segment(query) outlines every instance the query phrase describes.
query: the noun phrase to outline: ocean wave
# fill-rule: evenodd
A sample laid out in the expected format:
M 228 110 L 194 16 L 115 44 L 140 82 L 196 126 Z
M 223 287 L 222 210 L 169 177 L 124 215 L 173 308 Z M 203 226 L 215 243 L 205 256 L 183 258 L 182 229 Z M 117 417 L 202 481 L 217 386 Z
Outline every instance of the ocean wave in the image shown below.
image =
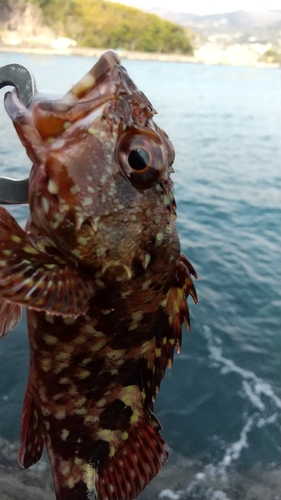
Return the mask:
M 240 376 L 240 389 L 239 393 L 249 404 L 248 410 L 241 418 L 241 427 L 237 439 L 225 445 L 221 458 L 217 462 L 202 464 L 201 470 L 195 474 L 187 487 L 177 490 L 166 488 L 161 491 L 159 498 L 163 500 L 230 500 L 254 498 L 258 500 L 280 500 L 280 483 L 271 489 L 262 483 L 254 486 L 250 479 L 244 473 L 243 477 L 238 474 L 236 468 L 244 451 L 250 446 L 249 438 L 252 433 L 270 425 L 278 425 L 278 417 L 280 417 L 281 401 L 270 384 L 259 377 L 253 372 L 238 365 L 231 359 L 224 356 L 222 339 L 214 334 L 209 326 L 204 325 L 202 333 L 206 343 L 211 368 L 218 370 L 222 376 L 234 373 Z M 255 491 L 255 497 L 248 495 L 250 491 Z M 257 472 L 255 480 L 259 481 Z M 267 482 L 266 475 L 263 481 Z
M 207 347 L 209 351 L 209 359 L 213 362 L 213 366 L 219 369 L 221 374 L 224 375 L 231 373 L 235 373 L 241 376 L 244 395 L 258 410 L 263 411 L 268 408 L 269 401 L 276 409 L 281 409 L 281 400 L 275 393 L 271 385 L 259 377 L 253 372 L 239 366 L 231 359 L 226 358 L 223 354 L 222 349 L 222 342 L 220 338 L 213 334 L 209 326 L 205 325 L 203 327 L 203 335 L 207 342 Z M 268 398 L 267 405 L 262 401 L 261 396 Z

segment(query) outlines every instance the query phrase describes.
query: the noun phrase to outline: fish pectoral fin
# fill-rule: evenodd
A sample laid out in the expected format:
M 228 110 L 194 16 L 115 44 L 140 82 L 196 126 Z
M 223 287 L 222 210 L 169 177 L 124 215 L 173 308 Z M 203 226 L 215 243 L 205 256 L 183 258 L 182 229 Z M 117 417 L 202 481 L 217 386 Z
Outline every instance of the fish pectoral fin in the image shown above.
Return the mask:
M 22 305 L 35 310 L 48 312 L 47 314 L 75 317 L 86 313 L 88 309 L 89 289 L 86 282 L 80 275 L 75 265 L 56 255 L 51 255 L 36 247 L 27 233 L 20 227 L 16 221 L 6 209 L 0 206 L 0 297 L 14 304 Z M 18 312 L 14 306 L 14 312 Z
M 0 337 L 6 336 L 10 331 L 14 329 L 14 328 L 21 319 L 21 311 L 22 309 L 20 305 L 11 303 L 0 297 Z
M 30 392 L 28 386 L 27 389 L 23 407 L 21 427 L 20 449 L 18 455 L 18 459 L 19 463 L 22 467 L 27 468 L 36 463 L 41 457 L 44 445 L 44 437 L 42 428 L 33 397 Z

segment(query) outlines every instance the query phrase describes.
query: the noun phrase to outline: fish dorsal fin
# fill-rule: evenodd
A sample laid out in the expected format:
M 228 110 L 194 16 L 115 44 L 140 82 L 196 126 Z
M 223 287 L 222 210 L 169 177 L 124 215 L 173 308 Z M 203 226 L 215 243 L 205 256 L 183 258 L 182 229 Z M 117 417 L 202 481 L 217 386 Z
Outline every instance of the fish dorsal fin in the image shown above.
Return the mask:
M 181 253 L 179 260 L 173 285 L 170 289 L 167 295 L 167 301 L 165 309 L 168 319 L 169 324 L 173 331 L 175 340 L 174 344 L 179 354 L 181 346 L 181 339 L 182 323 L 185 323 L 186 329 L 190 331 L 190 323 L 189 310 L 187 302 L 187 299 L 190 294 L 196 305 L 198 301 L 196 291 L 192 280 L 191 275 L 196 279 L 199 279 L 192 265 L 186 257 Z M 170 361 L 167 362 L 168 366 L 170 366 Z
M 159 328 L 155 337 L 151 340 L 142 372 L 142 385 L 145 396 L 145 402 L 148 407 L 152 407 L 156 396 L 159 391 L 161 381 L 164 377 L 166 368 L 172 368 L 175 347 L 179 354 L 181 346 L 182 326 L 184 322 L 188 331 L 190 326 L 189 310 L 187 302 L 188 295 L 191 295 L 195 303 L 197 303 L 197 298 L 196 291 L 191 276 L 192 274 L 197 280 L 197 275 L 191 264 L 183 254 L 181 254 L 179 260 L 174 281 L 168 292 L 164 302 L 162 312 L 158 319 Z
M 21 427 L 21 439 L 20 448 L 18 456 L 18 461 L 22 467 L 27 468 L 36 463 L 41 457 L 44 445 L 44 439 L 41 425 L 33 397 L 30 392 L 28 386 L 27 389 L 23 407 Z
M 85 281 L 80 275 L 74 264 L 57 255 L 51 255 L 35 246 L 31 238 L 18 224 L 8 211 L 0 206 L 0 297 L 10 302 L 40 311 L 45 311 L 49 314 L 76 317 L 87 312 L 88 308 L 89 290 Z
M 17 324 L 21 318 L 21 311 L 22 309 L 20 305 L 11 303 L 0 297 L 0 337 L 3 337 L 9 333 Z

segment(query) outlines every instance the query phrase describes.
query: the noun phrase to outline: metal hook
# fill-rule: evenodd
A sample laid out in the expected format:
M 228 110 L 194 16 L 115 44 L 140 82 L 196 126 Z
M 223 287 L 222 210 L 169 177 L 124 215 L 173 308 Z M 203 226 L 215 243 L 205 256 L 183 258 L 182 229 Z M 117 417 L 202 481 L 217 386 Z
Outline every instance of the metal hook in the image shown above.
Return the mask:
M 6 86 L 12 86 L 16 88 L 20 101 L 27 107 L 30 103 L 36 91 L 36 87 L 34 78 L 32 74 L 25 66 L 15 63 L 4 66 L 0 68 L 0 89 Z M 0 176 L 0 204 L 19 204 L 28 203 L 28 178 L 20 180 Z

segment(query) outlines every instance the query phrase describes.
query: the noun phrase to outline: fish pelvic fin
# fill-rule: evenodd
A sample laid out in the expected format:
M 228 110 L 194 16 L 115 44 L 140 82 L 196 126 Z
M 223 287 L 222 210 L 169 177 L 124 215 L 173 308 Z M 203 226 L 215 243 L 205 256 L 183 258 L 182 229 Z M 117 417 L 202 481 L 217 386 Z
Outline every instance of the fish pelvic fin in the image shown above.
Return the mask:
M 0 337 L 6 336 L 10 331 L 14 329 L 14 328 L 20 320 L 21 318 L 22 307 L 20 305 L 11 303 L 0 297 Z
M 75 265 L 60 256 L 47 253 L 35 246 L 32 240 L 6 209 L 0 206 L 0 297 L 3 301 L 1 306 L 9 313 L 7 325 L 1 326 L 4 331 L 8 330 L 19 319 L 19 309 L 15 306 L 7 307 L 5 301 L 54 315 L 76 317 L 87 312 L 88 308 L 89 290 L 85 280 L 80 275 Z M 0 321 L 3 316 L 0 308 Z
M 43 451 L 44 443 L 43 431 L 33 397 L 30 392 L 27 386 L 23 408 L 22 417 L 21 428 L 20 449 L 18 455 L 18 459 L 19 463 L 22 467 L 27 468 L 36 463 L 41 457 Z

